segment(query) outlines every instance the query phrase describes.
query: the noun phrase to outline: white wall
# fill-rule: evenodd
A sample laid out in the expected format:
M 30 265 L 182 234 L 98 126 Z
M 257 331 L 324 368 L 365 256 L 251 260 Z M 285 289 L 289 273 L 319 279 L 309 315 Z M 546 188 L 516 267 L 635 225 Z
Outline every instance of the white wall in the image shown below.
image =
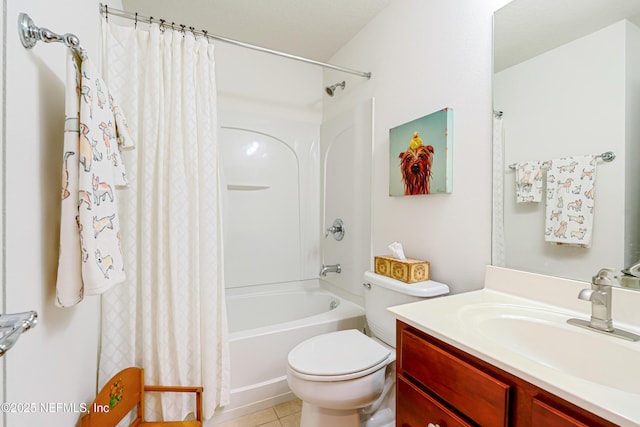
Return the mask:
M 5 153 L 5 260 L 5 310 L 9 313 L 36 309 L 39 315 L 39 325 L 25 334 L 3 359 L 6 366 L 6 401 L 15 403 L 32 402 L 38 404 L 58 403 L 78 406 L 83 402 L 89 402 L 95 397 L 98 354 L 99 316 L 99 299 L 91 296 L 74 308 L 61 309 L 54 306 L 58 246 L 60 189 L 64 111 L 64 82 L 66 48 L 61 43 L 49 44 L 40 43 L 31 50 L 23 48 L 18 38 L 16 23 L 19 11 L 28 13 L 36 24 L 59 33 L 76 33 L 83 46 L 98 60 L 99 18 L 98 1 L 65 0 L 59 1 L 34 0 L 27 2 L 5 1 L 6 13 L 6 112 L 3 142 Z M 75 425 L 80 415 L 71 406 L 48 413 L 38 406 L 36 413 L 6 413 L 5 425 L 15 427 L 47 426 L 64 427 Z M 120 2 L 114 1 L 110 5 L 118 7 Z
M 592 245 L 590 249 L 551 245 L 544 241 L 545 216 L 544 203 L 515 203 L 514 172 L 506 170 L 504 190 L 506 265 L 511 268 L 564 277 L 568 271 L 581 280 L 589 280 L 593 273 L 594 265 L 610 266 L 619 269 L 624 268 L 625 212 L 625 170 L 627 133 L 637 127 L 635 116 L 628 117 L 625 104 L 638 98 L 626 85 L 628 62 L 627 47 L 628 31 L 634 27 L 624 20 L 499 72 L 495 75 L 496 109 L 504 111 L 505 135 L 505 163 L 509 164 L 530 160 L 546 160 L 574 155 L 591 154 L 613 151 L 617 158 L 611 163 L 598 162 Z
M 377 16 L 331 59 L 331 63 L 374 73 L 370 80 L 325 70 L 324 81 L 328 85 L 345 79 L 348 87 L 330 99 L 325 99 L 324 112 L 327 119 L 370 98 L 375 98 L 372 207 L 373 254 L 388 254 L 387 245 L 396 240 L 404 244 L 406 256 L 431 261 L 432 279 L 449 284 L 454 294 L 482 287 L 485 266 L 491 262 L 491 166 L 492 108 L 491 91 L 492 69 L 492 14 L 506 0 L 464 0 L 453 2 L 430 0 L 396 0 Z M 453 192 L 449 194 L 403 197 L 389 197 L 388 192 L 389 160 L 389 129 L 445 107 L 453 108 Z
M 222 125 L 228 113 L 239 112 L 267 117 L 278 117 L 301 122 L 320 124 L 322 117 L 322 70 L 316 66 L 261 52 L 251 50 L 222 42 L 214 42 L 216 49 L 216 72 L 220 120 Z

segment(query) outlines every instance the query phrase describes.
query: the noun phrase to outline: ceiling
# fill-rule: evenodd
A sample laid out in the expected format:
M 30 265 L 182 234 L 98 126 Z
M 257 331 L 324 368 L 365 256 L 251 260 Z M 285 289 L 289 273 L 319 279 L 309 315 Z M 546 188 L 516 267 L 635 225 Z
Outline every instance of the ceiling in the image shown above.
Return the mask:
M 180 0 L 123 0 L 123 6 L 126 11 L 181 24 L 200 30 L 206 30 L 210 33 L 267 48 L 326 62 L 344 45 L 350 40 L 376 15 L 389 4 L 392 0 Z
M 149 0 L 121 0 L 126 11 L 208 31 L 209 33 L 315 60 L 326 62 L 384 8 L 391 4 L 390 0 Z M 503 69 L 626 18 L 640 26 L 640 0 L 514 0 L 496 12 L 494 24 L 495 46 L 495 72 Z
M 598 30 L 626 18 L 640 26 L 640 0 L 515 0 L 496 12 L 494 22 L 494 52 L 495 58 L 494 69 L 498 71 Z

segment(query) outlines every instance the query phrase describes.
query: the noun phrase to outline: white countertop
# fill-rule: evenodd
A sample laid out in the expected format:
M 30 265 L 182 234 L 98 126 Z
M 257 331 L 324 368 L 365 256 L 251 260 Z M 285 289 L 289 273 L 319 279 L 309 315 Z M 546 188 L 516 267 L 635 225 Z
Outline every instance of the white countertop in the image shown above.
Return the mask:
M 466 307 L 481 304 L 494 304 L 530 308 L 543 312 L 547 311 L 557 318 L 579 317 L 585 319 L 589 317 L 590 303 L 577 300 L 577 291 L 583 287 L 589 287 L 587 283 L 538 276 L 489 266 L 487 274 L 487 282 L 482 290 L 424 300 L 419 302 L 392 307 L 388 309 L 396 318 L 466 352 L 498 367 L 610 421 L 623 426 L 640 426 L 640 385 L 629 392 L 599 384 L 550 366 L 511 348 L 479 333 L 464 315 Z M 613 317 L 616 328 L 616 301 L 620 306 L 622 314 L 632 311 L 624 305 L 640 306 L 622 301 L 620 296 L 614 294 Z M 541 342 L 537 351 L 562 351 L 562 343 Z M 603 370 L 608 376 L 608 367 L 615 366 L 617 360 L 602 360 L 599 366 L 588 366 L 583 369 Z M 622 328 L 640 334 L 640 328 L 630 323 L 624 323 Z M 640 342 L 625 342 L 623 345 L 635 352 L 636 347 L 640 350 Z M 567 304 L 558 304 L 553 301 L 554 294 L 568 300 Z M 637 363 L 624 368 L 630 370 L 640 370 L 640 358 Z M 536 294 L 545 295 L 537 300 L 530 297 Z M 624 319 L 630 322 L 635 320 L 634 314 Z M 604 336 L 603 341 L 620 339 Z M 591 331 L 584 331 L 588 334 L 604 335 Z M 511 287 L 504 283 L 511 282 Z M 633 312 L 640 312 L 637 308 Z

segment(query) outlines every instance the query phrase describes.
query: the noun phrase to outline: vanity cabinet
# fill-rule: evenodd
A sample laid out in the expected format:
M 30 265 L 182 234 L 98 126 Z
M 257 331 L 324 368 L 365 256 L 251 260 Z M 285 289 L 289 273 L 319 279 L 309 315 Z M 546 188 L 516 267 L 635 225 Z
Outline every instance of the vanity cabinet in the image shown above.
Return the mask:
M 614 427 L 615 425 L 544 390 L 402 322 L 397 322 L 397 411 L 396 426 L 401 427 L 420 427 L 431 426 L 448 427 L 471 426 L 494 427 L 506 426 L 523 427 Z

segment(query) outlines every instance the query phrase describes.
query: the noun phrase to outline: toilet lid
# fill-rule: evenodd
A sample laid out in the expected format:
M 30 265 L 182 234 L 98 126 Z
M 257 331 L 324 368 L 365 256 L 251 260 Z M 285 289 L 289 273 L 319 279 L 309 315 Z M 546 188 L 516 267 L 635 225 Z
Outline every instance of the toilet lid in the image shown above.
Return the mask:
M 357 330 L 349 329 L 320 335 L 306 340 L 296 346 L 288 355 L 289 366 L 297 372 L 318 376 L 334 376 L 345 375 L 365 370 L 382 362 L 389 357 L 390 353 L 389 349 L 376 342 Z

